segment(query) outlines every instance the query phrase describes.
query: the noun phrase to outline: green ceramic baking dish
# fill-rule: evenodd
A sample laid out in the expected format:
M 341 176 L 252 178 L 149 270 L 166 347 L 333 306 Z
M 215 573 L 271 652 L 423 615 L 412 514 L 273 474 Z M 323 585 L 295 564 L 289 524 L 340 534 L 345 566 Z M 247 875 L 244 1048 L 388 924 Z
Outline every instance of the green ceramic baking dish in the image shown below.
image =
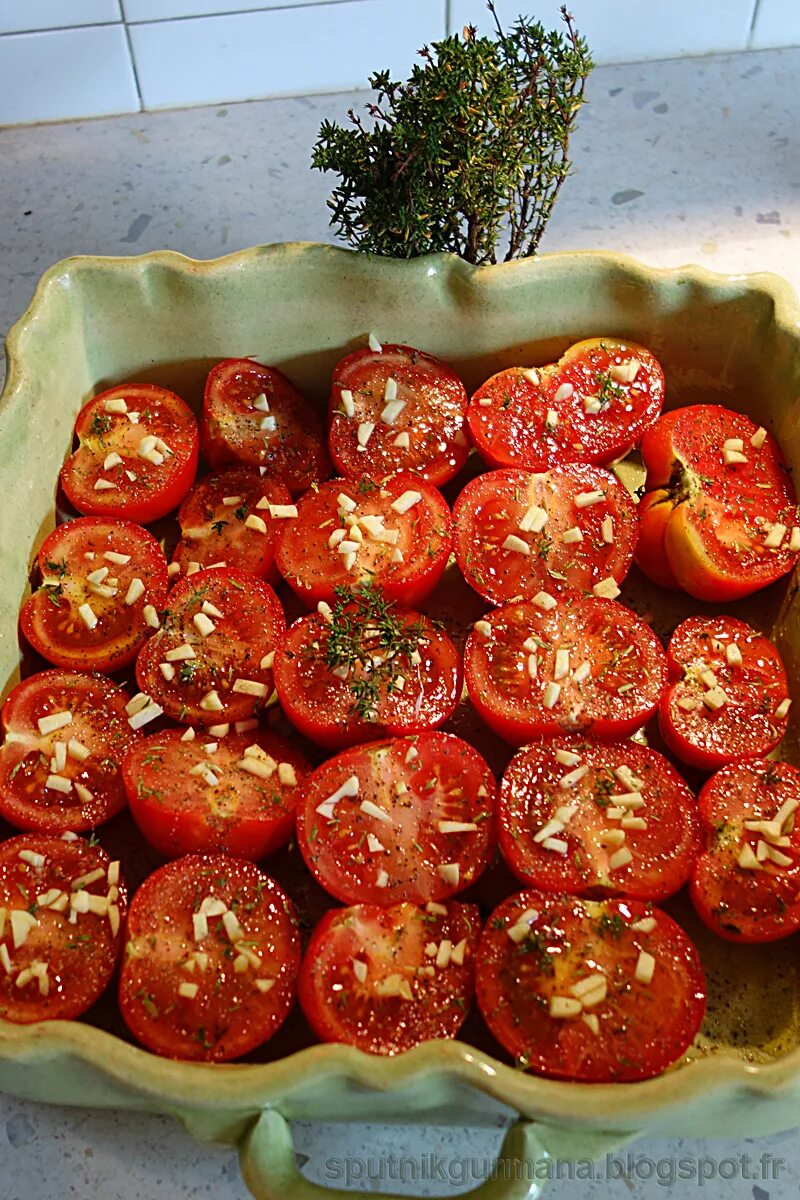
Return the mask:
M 55 522 L 54 480 L 70 444 L 74 415 L 88 395 L 119 380 L 156 379 L 198 405 L 209 364 L 223 357 L 252 355 L 279 367 L 323 405 L 332 365 L 374 330 L 382 338 L 415 344 L 454 363 L 469 389 L 501 366 L 550 362 L 570 343 L 592 335 L 625 336 L 651 347 L 665 367 L 670 406 L 710 399 L 749 412 L 776 435 L 792 468 L 800 468 L 800 306 L 788 285 L 775 276 L 718 276 L 700 269 L 652 270 L 626 258 L 600 253 L 558 254 L 496 267 L 474 268 L 449 255 L 404 262 L 380 260 L 321 245 L 260 246 L 213 262 L 197 262 L 167 251 L 130 259 L 74 258 L 56 265 L 43 277 L 30 308 L 7 338 L 8 376 L 0 404 L 0 682 L 3 697 L 20 676 L 17 618 L 36 548 Z M 487 1094 L 520 1113 L 504 1144 L 503 1156 L 537 1160 L 547 1153 L 580 1158 L 595 1156 L 640 1133 L 683 1136 L 761 1134 L 796 1124 L 800 1101 L 800 963 L 796 938 L 761 947 L 724 944 L 703 933 L 678 901 L 676 912 L 697 938 L 709 978 L 709 1017 L 690 1055 L 663 1076 L 637 1084 L 582 1085 L 531 1077 L 494 1058 L 481 1042 L 432 1042 L 391 1061 L 368 1056 L 348 1047 L 313 1045 L 286 1053 L 279 1044 L 268 1061 L 204 1067 L 161 1060 L 125 1041 L 110 1026 L 57 1022 L 26 1028 L 0 1022 L 0 1089 L 40 1101 L 170 1113 L 200 1138 L 239 1144 L 245 1178 L 256 1196 L 307 1200 L 325 1193 L 296 1174 L 287 1119 L 355 1120 L 469 1119 Z M 800 669 L 800 605 L 794 580 L 772 587 L 736 610 L 776 637 L 794 680 Z M 689 611 L 688 602 L 666 598 L 633 577 L 624 597 L 664 630 Z M 534 1196 L 539 1186 L 522 1171 L 504 1171 L 477 1190 L 484 1196 Z M 797 729 L 791 729 L 783 753 L 799 763 Z

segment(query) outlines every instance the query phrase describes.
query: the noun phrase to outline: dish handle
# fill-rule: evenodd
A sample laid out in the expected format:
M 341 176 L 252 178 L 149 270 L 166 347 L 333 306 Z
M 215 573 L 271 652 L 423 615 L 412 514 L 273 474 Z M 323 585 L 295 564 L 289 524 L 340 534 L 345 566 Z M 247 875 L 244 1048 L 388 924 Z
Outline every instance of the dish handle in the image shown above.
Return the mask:
M 552 1173 L 553 1161 L 565 1142 L 573 1154 L 576 1140 L 581 1142 L 581 1155 L 588 1159 L 595 1159 L 627 1142 L 632 1136 L 618 1133 L 551 1129 L 525 1119 L 519 1119 L 508 1129 L 499 1152 L 496 1167 L 488 1179 L 475 1188 L 462 1194 L 465 1200 L 537 1200 Z M 256 1200 L 335 1200 L 353 1196 L 352 1192 L 326 1187 L 306 1179 L 298 1170 L 290 1124 L 277 1110 L 265 1109 L 239 1143 L 240 1168 L 246 1185 Z M 408 1198 L 380 1192 L 381 1200 L 408 1200 Z

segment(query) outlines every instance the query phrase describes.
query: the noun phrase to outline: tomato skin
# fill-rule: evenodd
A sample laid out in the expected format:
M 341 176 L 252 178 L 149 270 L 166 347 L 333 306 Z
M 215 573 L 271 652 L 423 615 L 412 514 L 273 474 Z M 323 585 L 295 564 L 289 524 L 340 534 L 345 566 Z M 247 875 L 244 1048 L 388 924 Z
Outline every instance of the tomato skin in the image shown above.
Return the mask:
M 716 405 L 693 405 L 666 414 L 647 432 L 642 443 L 642 455 L 647 471 L 647 490 L 642 509 L 648 514 L 663 504 L 664 508 L 641 535 L 639 564 L 648 575 L 656 564 L 655 582 L 659 582 L 658 560 L 662 550 L 668 572 L 685 592 L 707 602 L 727 602 L 753 593 L 794 569 L 799 555 L 788 547 L 798 519 L 795 491 L 776 443 L 747 417 Z M 732 449 L 741 444 L 744 461 L 726 461 L 725 444 Z M 770 547 L 768 539 L 774 525 L 785 526 L 779 545 Z
M 509 897 L 496 909 L 485 926 L 476 961 L 476 995 L 485 1022 L 505 1050 L 529 1071 L 548 1077 L 595 1083 L 628 1082 L 657 1076 L 686 1052 L 700 1027 L 705 1009 L 705 980 L 697 951 L 679 925 L 662 911 L 635 899 L 597 901 L 530 890 Z M 606 975 L 606 997 L 588 1007 L 599 1023 L 595 1033 L 583 1019 L 584 1012 L 564 1018 L 550 1015 L 551 996 L 572 998 L 571 985 L 595 972 Z M 656 958 L 651 984 L 639 983 L 634 974 L 641 951 Z M 651 931 L 631 929 L 636 922 L 654 920 Z
M 521 745 L 536 737 L 549 737 L 564 733 L 585 733 L 602 740 L 618 740 L 631 734 L 654 716 L 667 679 L 666 660 L 659 640 L 639 617 L 616 601 L 566 595 L 545 612 L 532 601 L 506 605 L 487 614 L 470 633 L 465 646 L 465 679 L 473 707 L 492 730 L 513 745 Z M 545 691 L 555 672 L 556 650 L 560 642 L 581 648 L 580 663 L 570 662 L 570 673 L 560 680 L 560 690 L 552 708 L 545 705 Z M 536 655 L 538 662 L 535 678 L 530 676 L 528 638 L 543 642 Z M 576 668 L 581 671 L 585 661 L 592 670 L 579 683 L 571 677 Z
M 672 590 L 679 590 L 680 586 L 667 560 L 665 545 L 666 530 L 675 508 L 668 492 L 665 488 L 645 493 L 638 506 L 639 524 L 639 532 L 635 555 L 636 564 L 649 579 L 661 587 Z
M 467 483 L 454 505 L 455 551 L 459 567 L 470 586 L 492 604 L 499 605 L 518 599 L 530 599 L 541 590 L 588 589 L 610 577 L 620 583 L 626 575 L 632 559 L 637 533 L 636 509 L 632 498 L 616 477 L 601 467 L 572 463 L 555 466 L 544 475 L 517 470 L 490 471 Z M 538 532 L 525 532 L 519 524 L 532 508 L 543 508 L 548 514 L 547 524 Z M 583 507 L 576 506 L 575 497 L 599 491 L 606 493 L 604 501 Z M 505 548 L 504 542 L 509 535 L 529 546 L 529 553 Z M 612 522 L 612 543 L 605 542 L 601 527 L 608 517 Z M 578 529 L 583 539 L 577 543 L 563 541 L 564 533 Z
M 698 813 L 707 846 L 698 859 L 689 887 L 690 898 L 701 919 L 716 934 L 730 941 L 752 943 L 768 942 L 787 937 L 800 928 L 800 827 L 793 812 L 782 824 L 780 833 L 789 840 L 778 852 L 792 860 L 791 865 L 778 865 L 767 858 L 757 870 L 742 868 L 737 861 L 746 843 L 755 855 L 761 834 L 745 829 L 745 821 L 772 821 L 785 802 L 800 802 L 800 771 L 787 763 L 758 759 L 726 765 L 708 780 L 698 796 Z
M 412 630 L 427 643 L 419 648 L 420 662 L 416 667 L 404 656 L 401 665 L 405 673 L 406 685 L 402 692 L 380 687 L 374 721 L 363 717 L 356 710 L 357 698 L 350 685 L 356 678 L 355 674 L 349 679 L 336 678 L 325 662 L 331 632 L 329 623 L 319 614 L 307 614 L 290 626 L 276 653 L 274 665 L 275 686 L 283 711 L 301 733 L 317 744 L 331 750 L 340 750 L 359 742 L 388 736 L 401 736 L 439 727 L 452 715 L 459 701 L 462 685 L 461 659 L 452 641 L 420 613 L 398 609 L 397 618 L 407 637 Z M 358 679 L 368 679 L 368 673 L 359 670 Z M 376 639 L 375 652 L 382 646 Z
M 19 835 L 0 843 L 0 909 L 9 916 L 0 935 L 0 944 L 4 944 L 13 965 L 12 972 L 0 971 L 0 1018 L 20 1025 L 55 1019 L 75 1019 L 87 1011 L 101 995 L 112 978 L 122 944 L 121 925 L 126 913 L 127 892 L 124 880 L 118 874 L 113 885 L 109 883 L 110 858 L 101 848 L 78 838 L 72 841 L 41 833 Z M 80 889 L 95 897 L 110 899 L 115 912 L 110 916 L 92 912 L 78 913 L 74 924 L 69 921 L 71 906 L 57 897 L 54 901 L 64 912 L 43 904 L 37 905 L 36 920 L 23 945 L 15 948 L 12 934 L 10 912 L 28 909 L 25 896 L 33 903 L 37 897 L 56 891 L 68 897 L 74 894 L 72 882 L 98 869 L 104 877 L 86 884 Z M 36 962 L 47 962 L 49 989 L 43 996 L 35 979 L 18 987 L 20 972 Z M 20 852 L 45 856 L 45 864 L 39 868 L 19 858 Z M 117 919 L 116 932 L 112 928 L 111 920 Z
M 398 471 L 412 471 L 437 488 L 452 479 L 465 465 L 469 451 L 464 422 L 469 400 L 462 382 L 449 365 L 429 354 L 404 345 L 384 345 L 379 352 L 363 347 L 340 360 L 334 368 L 329 403 L 329 447 L 334 464 L 341 475 L 358 478 L 365 473 L 376 480 Z M 391 425 L 380 419 L 386 403 L 384 396 L 387 380 L 391 378 L 397 382 L 397 400 L 406 404 Z M 358 427 L 366 421 L 375 425 L 364 450 L 359 450 Z M 352 392 L 354 415 L 348 418 L 342 406 L 342 391 Z M 409 435 L 409 447 L 397 446 L 395 439 L 401 434 Z
M 568 892 L 575 895 L 625 896 L 641 900 L 661 901 L 679 890 L 688 880 L 701 845 L 693 794 L 669 762 L 656 751 L 633 742 L 603 743 L 573 738 L 560 737 L 533 742 L 516 753 L 503 774 L 498 814 L 500 848 L 507 864 L 522 883 L 549 892 Z M 534 840 L 534 834 L 551 822 L 561 806 L 576 807 L 576 811 L 553 836 L 567 845 L 566 853 L 550 850 Z M 637 792 L 645 802 L 642 808 L 618 812 L 647 821 L 647 829 L 627 828 L 620 816 L 606 816 L 616 811 L 609 795 Z M 622 844 L 630 850 L 634 859 L 621 867 L 609 869 L 609 859 Z M 639 786 L 634 788 L 614 775 L 616 767 L 627 767 Z M 588 774 L 571 786 L 560 782 L 587 766 Z M 624 843 L 609 844 L 604 837 L 611 830 L 624 833 Z M 559 750 L 568 761 L 563 763 L 556 757 Z
M 480 454 L 491 467 L 515 467 L 544 472 L 557 463 L 578 462 L 606 465 L 624 456 L 659 415 L 663 401 L 664 379 L 660 365 L 646 348 L 610 338 L 592 338 L 571 346 L 557 363 L 538 368 L 511 367 L 489 378 L 471 398 L 467 419 L 473 441 Z M 633 381 L 613 380 L 610 373 L 635 362 L 640 365 Z M 596 413 L 584 409 L 587 397 L 604 397 L 602 409 Z M 552 427 L 546 418 L 550 412 L 556 413 L 557 423 Z
M 286 523 L 277 547 L 276 558 L 281 574 L 304 603 L 313 608 L 321 601 L 334 603 L 337 587 L 356 587 L 370 581 L 387 599 L 411 608 L 422 603 L 431 593 L 445 571 L 452 543 L 450 510 L 438 491 L 410 472 L 402 472 L 374 484 L 365 476 L 360 480 L 335 479 L 307 492 L 298 503 L 299 519 Z M 374 540 L 363 531 L 354 571 L 345 569 L 344 557 L 328 540 L 338 528 L 341 541 L 350 541 L 343 533 L 361 517 L 383 516 L 386 530 L 397 539 L 392 543 Z M 390 506 L 410 491 L 421 497 L 405 514 L 396 513 Z M 350 513 L 337 503 L 341 495 L 357 505 Z M 401 562 L 393 562 L 391 556 L 396 548 L 405 556 Z
M 329 478 L 331 470 L 322 423 L 314 405 L 278 370 L 247 359 L 228 359 L 217 364 L 211 371 L 206 382 L 201 423 L 201 444 L 204 457 L 212 468 L 241 464 L 266 468 L 271 478 L 279 480 L 294 494 L 301 493 L 313 484 Z M 262 423 L 269 414 L 275 417 L 276 429 L 261 432 Z M 254 401 L 263 393 L 270 409 L 263 411 L 254 407 Z
M 419 904 L 446 899 L 473 883 L 489 863 L 495 843 L 494 819 L 497 797 L 496 784 L 487 763 L 471 745 L 450 734 L 428 731 L 417 736 L 371 743 L 346 750 L 318 767 L 305 782 L 297 816 L 297 841 L 309 870 L 329 893 L 345 904 L 369 903 L 384 907 L 403 901 Z M 357 795 L 341 797 L 328 820 L 318 809 L 354 776 L 360 782 Z M 441 833 L 437 823 L 447 820 L 475 825 L 472 831 Z M 457 881 L 445 879 L 439 869 L 445 863 L 458 865 Z M 388 815 L 382 819 L 360 809 L 365 800 Z M 375 837 L 382 849 L 375 851 L 366 839 Z M 385 887 L 378 882 L 385 873 Z
M 252 863 L 223 855 L 190 855 L 161 866 L 146 879 L 133 897 L 125 930 L 126 949 L 120 974 L 119 1001 L 123 1018 L 133 1036 L 154 1053 L 174 1059 L 219 1063 L 240 1057 L 272 1037 L 293 1006 L 300 960 L 300 942 L 294 905 L 279 886 Z M 248 946 L 261 962 L 240 972 L 234 968 L 236 940 L 230 938 L 219 915 L 207 918 L 208 934 L 195 939 L 192 917 L 206 898 L 220 900 L 237 915 Z M 182 965 L 196 952 L 207 955 L 207 964 L 188 971 Z M 177 992 L 180 984 L 189 982 L 199 987 L 196 996 L 183 997 Z M 255 978 L 274 981 L 267 992 L 257 990 Z
M 42 581 L 54 580 L 52 587 L 45 583 L 25 601 L 20 616 L 20 627 L 27 641 L 49 662 L 61 668 L 115 672 L 131 664 L 152 632 L 144 616 L 147 605 L 160 610 L 166 597 L 168 582 L 166 558 L 159 544 L 148 531 L 129 521 L 85 516 L 58 526 L 45 538 L 36 560 Z M 104 598 L 88 580 L 89 575 L 105 566 L 109 577 L 118 579 L 115 596 Z M 129 605 L 125 601 L 129 585 L 136 578 L 145 586 L 142 595 Z M 81 604 L 88 603 L 98 622 L 90 630 L 79 614 Z M 130 562 L 118 566 L 103 558 L 106 552 L 129 554 Z
M 0 748 L 0 815 L 17 828 L 59 834 L 68 831 L 84 832 L 110 819 L 126 805 L 120 765 L 126 750 L 140 740 L 141 735 L 130 727 L 125 707 L 130 699 L 126 692 L 101 675 L 52 670 L 27 677 L 13 688 L 3 705 L 1 719 L 5 740 Z M 93 752 L 83 762 L 70 754 L 64 767 L 54 771 L 51 759 L 56 742 L 67 742 L 71 737 Z M 45 785 L 50 774 L 65 776 L 87 788 L 92 797 L 82 800 L 73 789 L 66 795 Z M 55 712 L 72 712 L 72 721 L 51 735 L 40 735 L 37 720 Z
M 273 685 L 272 668 L 260 664 L 273 652 L 286 627 L 281 603 L 270 586 L 249 573 L 231 568 L 215 568 L 198 572 L 175 585 L 170 595 L 168 620 L 141 650 L 136 665 L 137 684 L 173 719 L 184 724 L 211 725 L 248 719 L 262 707 L 271 694 Z M 167 680 L 159 667 L 168 654 L 187 644 L 195 651 L 189 662 L 196 665 L 188 672 L 183 661 L 176 660 L 174 678 Z M 207 636 L 198 631 L 193 618 L 202 612 L 202 603 L 210 604 L 224 615 L 214 618 L 214 630 Z M 256 695 L 234 691 L 237 678 L 260 684 L 264 694 Z M 221 708 L 202 707 L 210 693 L 216 693 Z
M 178 514 L 182 535 L 173 552 L 172 562 L 180 564 L 181 574 L 185 575 L 191 563 L 198 564 L 200 568 L 216 566 L 221 560 L 227 566 L 251 572 L 271 583 L 278 582 L 278 573 L 274 563 L 275 549 L 282 522 L 270 518 L 269 508 L 258 508 L 258 504 L 291 505 L 291 492 L 279 481 L 260 476 L 257 470 L 247 467 L 236 467 L 207 476 L 198 482 L 183 502 Z M 250 515 L 262 518 L 268 528 L 266 533 L 245 526 L 245 522 Z M 240 505 L 224 504 L 225 499 L 231 500 L 240 496 Z
M 84 515 L 119 517 L 142 524 L 148 524 L 164 516 L 179 504 L 190 488 L 197 470 L 199 446 L 197 423 L 191 411 L 182 399 L 166 389 L 150 384 L 120 384 L 99 394 L 85 404 L 78 415 L 74 431 L 81 444 L 62 468 L 60 479 L 65 493 L 76 509 Z M 138 453 L 140 441 L 148 435 L 158 436 L 167 444 L 170 452 L 161 464 L 152 463 Z M 129 411 L 139 413 L 139 420 L 134 424 L 125 413 L 107 413 L 105 406 L 109 401 L 125 400 Z M 115 485 L 109 490 L 96 490 L 95 484 L 100 478 Z M 122 461 L 108 468 L 103 465 L 113 451 Z M 136 474 L 133 482 L 126 472 Z
M 313 931 L 300 972 L 299 999 L 307 1020 L 321 1041 L 350 1044 L 368 1053 L 394 1056 L 432 1038 L 455 1038 L 464 1020 L 474 992 L 473 964 L 481 925 L 477 906 L 452 902 L 442 906 L 447 913 L 432 913 L 406 902 L 386 909 L 367 904 L 329 911 Z M 446 938 L 454 947 L 464 941 L 463 961 L 438 968 L 423 949 L 428 944 L 440 945 Z M 388 979 L 397 974 L 406 981 L 412 997 L 375 995 L 375 983 Z M 367 973 L 362 983 L 356 976 L 353 961 L 366 963 Z
M 766 637 L 742 621 L 726 616 L 708 618 L 691 616 L 674 630 L 667 649 L 671 685 L 663 695 L 659 710 L 659 728 L 669 750 L 687 764 L 711 772 L 731 761 L 763 757 L 776 748 L 787 730 L 788 714 L 780 718 L 775 714 L 789 695 L 786 673 L 779 651 Z M 710 690 L 702 675 L 709 671 L 726 696 L 725 703 L 716 710 L 706 705 L 703 698 Z M 738 648 L 742 663 L 728 663 L 725 648 L 732 644 Z
M 232 732 L 218 738 L 200 730 L 192 741 L 184 741 L 186 729 L 172 729 L 145 738 L 129 750 L 123 764 L 125 788 L 133 817 L 145 838 L 159 853 L 169 858 L 195 853 L 224 853 L 257 862 L 285 844 L 294 832 L 297 798 L 310 765 L 291 744 L 266 731 Z M 235 767 L 244 758 L 245 750 L 255 744 L 276 761 L 292 765 L 297 783 L 290 786 L 281 784 L 276 773 L 266 781 Z M 219 782 L 210 786 L 201 778 L 189 772 L 203 761 Z M 205 753 L 205 746 L 216 747 L 213 753 Z

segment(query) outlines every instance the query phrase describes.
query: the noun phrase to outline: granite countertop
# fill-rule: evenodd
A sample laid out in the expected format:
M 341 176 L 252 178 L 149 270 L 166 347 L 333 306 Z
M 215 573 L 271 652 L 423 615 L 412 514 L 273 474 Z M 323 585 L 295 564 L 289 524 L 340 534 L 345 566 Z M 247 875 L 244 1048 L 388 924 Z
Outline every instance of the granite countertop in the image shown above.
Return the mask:
M 325 203 L 330 181 L 307 170 L 310 149 L 322 118 L 343 119 L 349 105 L 364 103 L 363 96 L 334 95 L 149 114 L 51 126 L 0 129 L 0 331 L 5 331 L 26 307 L 38 276 L 57 259 L 77 253 L 133 254 L 165 246 L 202 259 L 257 243 L 287 240 L 331 240 Z M 657 266 L 696 262 L 721 272 L 777 271 L 800 289 L 800 164 L 794 139 L 800 124 L 800 49 L 602 68 L 594 72 L 572 155 L 576 171 L 565 185 L 541 249 L 605 248 L 627 252 Z M 200 1147 L 166 1117 L 53 1108 L 0 1096 L 0 1194 L 4 1200 L 50 1200 L 97 1195 L 106 1200 L 246 1199 L 247 1194 L 231 1151 Z M 554 1200 L 660 1195 L 681 1155 L 708 1176 L 715 1168 L 700 1166 L 704 1155 L 730 1164 L 702 1187 L 706 1200 L 775 1200 L 799 1194 L 800 1136 L 794 1132 L 744 1142 L 642 1141 L 621 1160 L 622 1178 L 577 1182 L 564 1178 L 547 1186 Z M 296 1147 L 311 1178 L 341 1187 L 332 1158 L 363 1159 L 365 1173 L 389 1172 L 389 1155 L 413 1155 L 432 1180 L 409 1184 L 388 1180 L 360 1185 L 416 1195 L 448 1195 L 471 1184 L 458 1184 L 459 1161 L 493 1157 L 510 1114 L 494 1105 L 477 1128 L 296 1125 Z M 763 1177 L 744 1177 L 736 1156 L 766 1152 L 781 1161 Z M 694 1195 L 698 1181 L 674 1183 L 675 1195 Z

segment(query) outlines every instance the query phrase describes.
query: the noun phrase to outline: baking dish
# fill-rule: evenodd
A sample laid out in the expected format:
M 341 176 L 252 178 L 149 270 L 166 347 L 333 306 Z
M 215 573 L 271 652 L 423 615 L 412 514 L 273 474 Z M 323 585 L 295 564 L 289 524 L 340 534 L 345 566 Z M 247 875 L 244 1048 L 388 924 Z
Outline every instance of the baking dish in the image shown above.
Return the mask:
M 800 307 L 788 284 L 773 275 L 721 276 L 694 267 L 658 271 L 604 252 L 556 255 L 480 269 L 445 254 L 407 262 L 381 260 L 320 244 L 262 246 L 206 263 L 165 252 L 124 259 L 77 257 L 51 267 L 7 343 L 8 375 L 0 406 L 0 683 L 4 697 L 20 676 L 17 618 L 37 546 L 55 522 L 54 479 L 70 445 L 73 417 L 86 396 L 119 380 L 151 380 L 173 388 L 197 407 L 208 367 L 222 357 L 251 355 L 283 369 L 300 388 L 324 404 L 332 364 L 374 330 L 379 337 L 418 345 L 454 363 L 469 389 L 503 366 L 553 361 L 571 342 L 593 335 L 625 336 L 649 346 L 664 364 L 670 406 L 710 399 L 747 411 L 776 434 L 791 467 L 800 467 Z M 521 1115 L 506 1137 L 502 1155 L 534 1162 L 545 1155 L 594 1158 L 637 1134 L 755 1136 L 795 1124 L 800 1100 L 800 970 L 795 939 L 760 947 L 725 944 L 704 933 L 678 902 L 677 912 L 699 942 L 709 979 L 709 1018 L 688 1058 L 661 1077 L 637 1084 L 581 1085 L 530 1077 L 466 1042 L 432 1042 L 394 1060 L 372 1058 L 344 1046 L 309 1046 L 269 1061 L 217 1066 L 190 1065 L 158 1059 L 105 1029 L 78 1022 L 19 1027 L 0 1022 L 0 1087 L 18 1096 L 59 1103 L 161 1112 L 176 1116 L 198 1138 L 238 1144 L 245 1177 L 255 1196 L 309 1199 L 325 1192 L 296 1174 L 288 1119 L 343 1120 L 471 1119 L 485 1095 L 503 1101 Z M 793 579 L 730 608 L 777 638 L 792 681 L 800 670 L 800 604 Z M 662 594 L 633 577 L 623 597 L 663 631 L 701 604 Z M 501 1171 L 475 1195 L 533 1197 L 541 1186 L 524 1168 Z M 798 763 L 798 729 L 792 725 L 782 753 Z

